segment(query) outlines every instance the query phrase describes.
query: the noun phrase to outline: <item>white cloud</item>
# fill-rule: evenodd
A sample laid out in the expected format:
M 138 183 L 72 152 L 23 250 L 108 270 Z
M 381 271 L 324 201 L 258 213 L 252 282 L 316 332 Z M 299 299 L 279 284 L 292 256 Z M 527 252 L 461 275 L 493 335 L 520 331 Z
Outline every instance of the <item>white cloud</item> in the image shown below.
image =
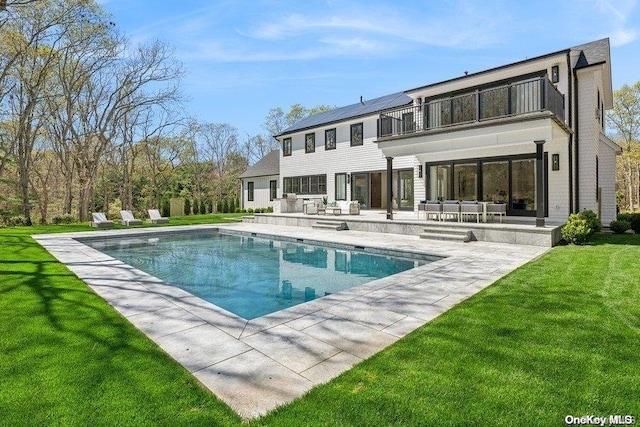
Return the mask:
M 638 29 L 628 25 L 628 17 L 635 11 L 637 4 L 637 0 L 596 0 L 596 7 L 600 12 L 608 18 L 611 23 L 610 37 L 612 46 L 622 46 L 634 42 L 638 37 Z

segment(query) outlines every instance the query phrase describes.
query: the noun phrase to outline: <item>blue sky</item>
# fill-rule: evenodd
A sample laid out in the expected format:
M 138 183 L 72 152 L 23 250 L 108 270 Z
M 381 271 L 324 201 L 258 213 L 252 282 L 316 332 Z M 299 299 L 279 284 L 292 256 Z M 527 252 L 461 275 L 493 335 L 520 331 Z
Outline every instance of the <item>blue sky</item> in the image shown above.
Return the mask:
M 135 43 L 161 39 L 175 47 L 176 58 L 183 63 L 187 73 L 183 81 L 187 113 L 200 120 L 234 125 L 242 136 L 264 133 L 262 125 L 270 108 L 281 107 L 286 110 L 295 102 L 310 107 L 322 104 L 342 106 L 388 94 L 444 80 L 560 50 L 605 37 L 611 38 L 614 89 L 640 80 L 640 12 L 637 0 L 552 0 L 548 1 L 458 0 L 409 1 L 347 0 L 301 1 L 249 0 L 200 0 L 98 0 L 120 27 Z

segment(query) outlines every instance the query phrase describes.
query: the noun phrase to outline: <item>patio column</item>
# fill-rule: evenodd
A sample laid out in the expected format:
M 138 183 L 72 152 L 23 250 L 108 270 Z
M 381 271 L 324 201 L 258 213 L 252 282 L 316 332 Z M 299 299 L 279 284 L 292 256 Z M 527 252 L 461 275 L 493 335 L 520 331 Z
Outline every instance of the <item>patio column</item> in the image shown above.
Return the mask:
M 535 186 L 536 196 L 536 227 L 545 227 L 545 220 L 544 216 L 545 212 L 544 171 L 543 156 L 545 140 L 538 140 L 533 142 L 536 144 L 536 182 Z
M 392 193 L 393 183 L 392 175 L 393 169 L 393 157 L 386 157 L 387 163 L 387 213 L 386 218 L 393 221 L 393 208 L 392 203 L 393 191 Z

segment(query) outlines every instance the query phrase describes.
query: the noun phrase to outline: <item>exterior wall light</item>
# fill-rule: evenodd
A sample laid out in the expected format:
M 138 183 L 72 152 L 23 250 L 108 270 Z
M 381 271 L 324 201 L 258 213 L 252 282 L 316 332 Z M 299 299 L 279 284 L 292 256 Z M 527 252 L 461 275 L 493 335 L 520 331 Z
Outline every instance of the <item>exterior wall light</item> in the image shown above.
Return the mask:
M 559 164 L 559 154 L 552 154 L 552 169 L 553 171 L 557 171 L 560 169 Z
M 559 81 L 559 67 L 558 65 L 554 65 L 551 69 L 551 79 L 552 83 L 558 83 Z

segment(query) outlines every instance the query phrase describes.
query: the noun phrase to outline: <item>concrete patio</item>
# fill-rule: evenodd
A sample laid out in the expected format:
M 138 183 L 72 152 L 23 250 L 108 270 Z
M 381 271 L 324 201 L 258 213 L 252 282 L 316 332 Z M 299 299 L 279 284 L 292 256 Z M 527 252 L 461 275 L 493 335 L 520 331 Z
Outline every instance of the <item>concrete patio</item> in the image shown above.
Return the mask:
M 132 323 L 187 369 L 204 385 L 245 419 L 258 417 L 301 396 L 314 386 L 328 381 L 423 325 L 513 270 L 547 251 L 545 247 L 482 242 L 460 243 L 428 241 L 412 235 L 374 233 L 358 231 L 331 231 L 287 226 L 242 223 L 242 224 L 135 229 L 33 236 L 37 241 Z M 408 251 L 447 257 L 432 263 L 262 317 L 248 321 L 78 242 L 76 238 L 103 236 L 151 236 L 155 234 L 188 232 L 201 229 L 251 233 L 296 240 L 302 239 L 307 243 L 320 242 Z

